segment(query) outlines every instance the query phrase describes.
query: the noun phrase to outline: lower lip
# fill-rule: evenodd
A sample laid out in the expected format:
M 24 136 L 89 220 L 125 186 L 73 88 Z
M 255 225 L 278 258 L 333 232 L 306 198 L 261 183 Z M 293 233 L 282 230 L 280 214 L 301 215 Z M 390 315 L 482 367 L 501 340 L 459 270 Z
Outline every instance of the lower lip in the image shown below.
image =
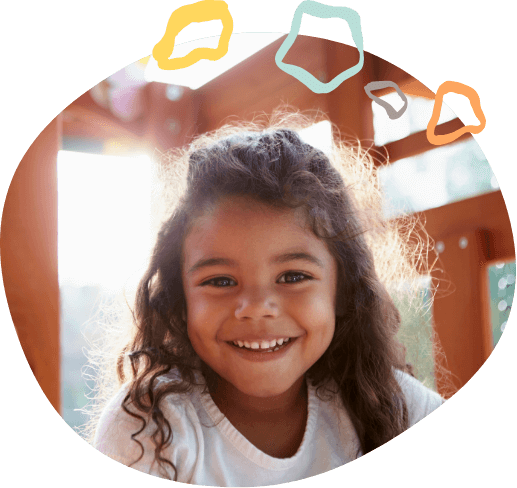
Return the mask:
M 292 345 L 296 342 L 298 338 L 292 338 L 290 342 L 285 346 L 276 351 L 268 352 L 262 352 L 259 350 L 251 350 L 227 344 L 231 348 L 239 355 L 243 358 L 250 361 L 257 362 L 269 361 L 278 359 L 285 355 Z

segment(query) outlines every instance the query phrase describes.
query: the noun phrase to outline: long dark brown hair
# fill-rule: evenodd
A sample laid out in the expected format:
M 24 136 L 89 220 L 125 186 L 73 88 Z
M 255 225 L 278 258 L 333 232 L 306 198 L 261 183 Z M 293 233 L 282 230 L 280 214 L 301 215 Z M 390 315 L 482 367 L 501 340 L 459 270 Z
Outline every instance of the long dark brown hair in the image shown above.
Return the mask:
M 190 391 L 196 383 L 197 372 L 209 379 L 211 372 L 195 353 L 187 335 L 186 304 L 181 275 L 182 245 L 193 219 L 224 197 L 244 196 L 276 206 L 303 210 L 314 234 L 326 242 L 338 265 L 338 281 L 335 334 L 329 348 L 307 373 L 308 379 L 321 391 L 334 387 L 349 415 L 357 432 L 363 455 L 394 438 L 408 427 L 408 413 L 404 397 L 395 376 L 395 369 L 408 371 L 404 350 L 396 337 L 400 322 L 400 315 L 386 286 L 416 279 L 415 256 L 421 259 L 423 246 L 409 243 L 410 229 L 383 218 L 381 197 L 372 157 L 357 144 L 352 145 L 336 139 L 331 154 L 327 154 L 302 141 L 298 130 L 314 121 L 295 114 L 284 114 L 264 127 L 256 124 L 229 125 L 195 140 L 188 148 L 171 152 L 164 165 L 169 188 L 168 215 L 159 230 L 148 268 L 139 285 L 136 295 L 131 336 L 116 359 L 119 385 L 129 381 L 128 392 L 121 406 L 127 413 L 141 420 L 142 428 L 131 437 L 144 449 L 137 437 L 151 421 L 157 426 L 154 435 L 155 457 L 163 467 L 167 464 L 175 468 L 161 453 L 173 441 L 174 433 L 159 404 L 166 394 Z M 171 371 L 177 372 L 177 382 L 156 382 L 159 377 Z

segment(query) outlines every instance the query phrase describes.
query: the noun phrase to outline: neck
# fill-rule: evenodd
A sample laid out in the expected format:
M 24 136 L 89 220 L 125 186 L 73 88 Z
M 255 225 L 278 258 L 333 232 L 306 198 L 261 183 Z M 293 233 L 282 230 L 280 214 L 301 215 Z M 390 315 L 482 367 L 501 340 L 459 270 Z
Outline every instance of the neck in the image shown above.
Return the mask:
M 251 415 L 257 417 L 269 417 L 284 416 L 301 409 L 306 409 L 307 401 L 307 389 L 304 375 L 288 390 L 282 394 L 270 397 L 257 397 L 245 394 L 240 391 L 230 383 L 220 377 L 210 392 L 214 402 L 225 416 L 230 417 L 240 414 Z

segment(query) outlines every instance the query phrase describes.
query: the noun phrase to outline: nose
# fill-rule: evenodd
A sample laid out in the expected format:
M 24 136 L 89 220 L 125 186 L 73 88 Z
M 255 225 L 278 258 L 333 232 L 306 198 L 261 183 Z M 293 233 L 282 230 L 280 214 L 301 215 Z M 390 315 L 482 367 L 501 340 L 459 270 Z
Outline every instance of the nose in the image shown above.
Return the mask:
M 273 293 L 269 293 L 265 290 L 252 289 L 254 290 L 245 290 L 239 295 L 238 302 L 235 312 L 235 317 L 238 319 L 250 319 L 273 318 L 278 316 L 279 309 L 277 300 Z

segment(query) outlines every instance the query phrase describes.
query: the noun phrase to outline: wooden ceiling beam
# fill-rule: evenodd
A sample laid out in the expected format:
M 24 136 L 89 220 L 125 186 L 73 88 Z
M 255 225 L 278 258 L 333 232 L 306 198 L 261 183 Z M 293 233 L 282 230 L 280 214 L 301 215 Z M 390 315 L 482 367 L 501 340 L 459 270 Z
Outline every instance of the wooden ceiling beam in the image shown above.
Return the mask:
M 409 135 L 402 139 L 380 146 L 374 146 L 372 150 L 376 156 L 374 161 L 379 165 L 390 164 L 401 159 L 415 156 L 443 146 L 434 145 L 428 141 L 426 130 Z M 460 119 L 457 118 L 439 125 L 435 129 L 435 134 L 440 135 L 451 133 L 465 126 Z M 473 135 L 469 133 L 465 133 L 457 139 L 449 144 L 454 144 L 458 142 L 469 140 Z
M 504 199 L 500 190 L 497 190 L 419 212 L 412 215 L 421 225 L 416 227 L 414 231 L 416 240 L 426 241 L 430 237 L 434 243 L 441 241 L 448 240 L 452 237 L 465 233 L 478 232 L 479 238 L 484 240 L 482 257 L 478 263 L 479 266 L 498 261 L 507 261 L 515 259 L 515 249 L 511 225 Z M 425 273 L 427 269 L 426 265 L 419 271 Z M 436 266 L 441 268 L 440 262 Z
M 285 38 L 284 36 L 219 76 L 196 91 L 199 101 L 199 133 L 207 132 L 216 129 L 231 119 L 251 120 L 258 115 L 271 113 L 281 105 L 291 105 L 302 111 L 309 110 L 320 110 L 326 114 L 327 109 L 325 96 L 316 94 L 296 79 L 279 69 L 275 62 L 275 54 Z M 299 35 L 284 59 L 286 63 L 300 66 L 315 76 L 325 79 L 326 61 L 324 46 L 325 40 Z
M 144 107 L 142 115 L 133 121 L 126 121 L 122 120 L 95 102 L 89 92 L 82 95 L 63 111 L 63 137 L 102 141 L 114 139 L 130 147 L 147 147 L 164 151 L 172 147 L 181 146 L 197 133 L 198 106 L 196 92 L 186 88 L 182 88 L 182 94 L 178 100 L 172 101 L 167 98 L 166 94 L 167 84 L 152 82 L 142 88 Z

